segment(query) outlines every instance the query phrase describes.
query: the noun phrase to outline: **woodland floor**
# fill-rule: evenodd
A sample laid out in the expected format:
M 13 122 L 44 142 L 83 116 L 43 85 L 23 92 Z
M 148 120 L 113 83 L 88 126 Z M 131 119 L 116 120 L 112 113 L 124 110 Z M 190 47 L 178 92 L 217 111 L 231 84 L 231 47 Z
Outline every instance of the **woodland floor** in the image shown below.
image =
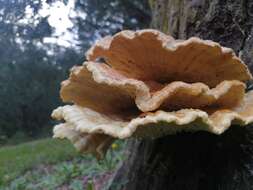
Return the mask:
M 100 190 L 105 189 L 118 163 L 123 160 L 123 154 L 122 147 L 124 146 L 123 142 L 117 141 L 112 147 L 107 154 L 106 159 L 98 161 L 93 157 L 89 155 L 82 155 L 78 153 L 68 141 L 51 139 L 49 137 L 48 139 L 44 139 L 21 144 L 14 146 L 7 146 L 0 148 L 0 189 L 3 190 L 68 190 L 81 190 L 85 189 L 90 190 Z

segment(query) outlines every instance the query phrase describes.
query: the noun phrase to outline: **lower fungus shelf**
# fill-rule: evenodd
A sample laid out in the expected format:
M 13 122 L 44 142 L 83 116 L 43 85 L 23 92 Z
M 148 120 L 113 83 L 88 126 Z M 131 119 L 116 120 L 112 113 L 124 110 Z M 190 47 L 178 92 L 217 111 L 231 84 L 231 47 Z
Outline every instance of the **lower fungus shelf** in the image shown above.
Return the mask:
M 142 138 L 157 138 L 178 133 L 182 131 L 194 132 L 199 131 L 205 131 L 216 134 L 221 134 L 234 124 L 241 125 L 247 125 L 253 122 L 253 92 L 249 92 L 245 97 L 243 102 L 232 110 L 225 109 L 218 109 L 209 116 L 205 111 L 194 109 L 183 109 L 178 111 L 172 112 L 159 111 L 152 113 L 148 113 L 144 116 L 134 118 L 130 121 L 117 120 L 113 119 L 108 116 L 101 114 L 89 109 L 78 106 L 72 105 L 57 108 L 53 113 L 52 116 L 59 120 L 65 120 L 65 123 L 56 125 L 54 129 L 54 136 L 60 138 L 68 138 L 75 144 L 77 148 L 86 152 L 92 152 L 101 155 L 105 152 L 106 148 L 111 143 L 113 138 L 118 138 L 122 139 L 131 137 Z

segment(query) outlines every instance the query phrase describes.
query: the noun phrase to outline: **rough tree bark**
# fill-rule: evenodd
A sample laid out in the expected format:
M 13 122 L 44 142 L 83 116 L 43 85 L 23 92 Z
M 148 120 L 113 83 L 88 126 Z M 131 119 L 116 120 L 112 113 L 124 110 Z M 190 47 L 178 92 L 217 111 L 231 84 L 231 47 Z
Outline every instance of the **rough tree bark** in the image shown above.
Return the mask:
M 241 128 L 235 126 L 220 136 L 213 135 L 205 132 L 189 133 L 183 133 L 154 140 L 133 140 L 129 143 L 129 147 L 127 153 L 128 158 L 121 166 L 116 173 L 109 189 L 113 190 L 117 189 L 132 190 L 188 190 L 249 190 L 253 189 L 253 127 Z M 253 1 L 247 0 L 150 0 L 152 10 L 153 18 L 151 26 L 171 35 L 176 38 L 185 39 L 192 36 L 198 36 L 204 39 L 210 39 L 218 42 L 225 46 L 233 48 L 237 54 L 241 57 L 253 72 Z

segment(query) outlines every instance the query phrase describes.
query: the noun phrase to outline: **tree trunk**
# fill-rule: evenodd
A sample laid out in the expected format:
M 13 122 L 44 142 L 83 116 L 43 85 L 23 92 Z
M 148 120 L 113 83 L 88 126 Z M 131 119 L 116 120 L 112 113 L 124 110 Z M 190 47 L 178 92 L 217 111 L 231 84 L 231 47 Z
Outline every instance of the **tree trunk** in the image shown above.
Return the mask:
M 113 190 L 117 189 L 132 190 L 188 190 L 253 190 L 253 131 L 249 126 L 245 128 L 234 126 L 223 134 L 218 136 L 206 132 L 188 133 L 182 133 L 175 135 L 168 136 L 154 140 L 131 140 L 127 153 L 128 158 L 121 166 L 116 173 L 109 189 Z M 203 39 L 209 39 L 218 42 L 224 46 L 231 47 L 245 62 L 253 71 L 253 26 L 253 1 L 246 0 L 150 0 L 152 10 L 153 18 L 151 26 L 171 35 L 176 38 L 185 39 L 193 36 L 197 36 Z

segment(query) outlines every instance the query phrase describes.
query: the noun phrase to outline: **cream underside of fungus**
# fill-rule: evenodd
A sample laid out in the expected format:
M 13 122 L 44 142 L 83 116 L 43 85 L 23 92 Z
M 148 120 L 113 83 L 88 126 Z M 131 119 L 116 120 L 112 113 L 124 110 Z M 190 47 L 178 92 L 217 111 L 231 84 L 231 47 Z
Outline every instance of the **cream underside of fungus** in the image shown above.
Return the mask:
M 92 153 L 101 159 L 114 139 L 115 138 L 127 138 L 131 137 L 142 138 L 157 138 L 182 131 L 206 131 L 216 134 L 221 134 L 233 124 L 244 126 L 253 122 L 253 91 L 245 93 L 245 86 L 244 82 L 252 78 L 246 66 L 234 53 L 231 49 L 222 47 L 217 43 L 207 40 L 203 40 L 194 37 L 184 41 L 180 40 L 175 40 L 171 37 L 154 30 L 141 30 L 136 32 L 130 31 L 123 31 L 111 37 L 106 37 L 97 42 L 86 54 L 87 60 L 83 66 L 77 66 L 72 69 L 69 79 L 62 83 L 61 96 L 64 102 L 69 102 L 74 104 L 60 107 L 53 111 L 52 117 L 58 120 L 64 120 L 65 122 L 54 127 L 54 137 L 67 138 L 82 152 Z M 100 58 L 104 58 L 106 63 L 96 62 Z

